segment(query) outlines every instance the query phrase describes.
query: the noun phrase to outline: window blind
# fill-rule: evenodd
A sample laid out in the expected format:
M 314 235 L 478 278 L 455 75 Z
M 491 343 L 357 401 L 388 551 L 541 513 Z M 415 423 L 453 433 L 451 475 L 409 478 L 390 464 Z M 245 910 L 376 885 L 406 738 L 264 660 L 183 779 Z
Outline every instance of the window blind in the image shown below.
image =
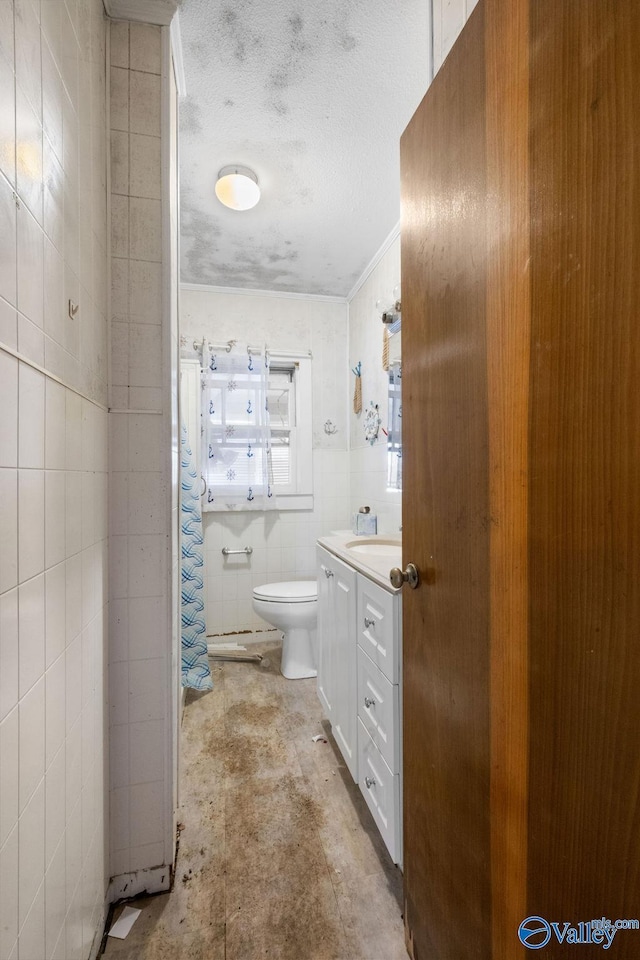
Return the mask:
M 271 432 L 271 460 L 272 482 L 274 487 L 290 485 L 293 481 L 293 469 L 292 430 L 295 426 L 295 405 L 294 368 L 275 368 L 271 367 L 268 384 L 268 402 Z

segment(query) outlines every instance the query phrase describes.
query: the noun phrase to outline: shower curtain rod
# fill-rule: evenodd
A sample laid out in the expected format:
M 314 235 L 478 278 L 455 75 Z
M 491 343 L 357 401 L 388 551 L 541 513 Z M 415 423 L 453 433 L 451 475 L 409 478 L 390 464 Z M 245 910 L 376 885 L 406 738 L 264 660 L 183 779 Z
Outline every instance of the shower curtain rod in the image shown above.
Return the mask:
M 221 343 L 215 344 L 203 338 L 201 341 L 195 340 L 193 342 L 193 348 L 196 350 L 217 350 L 229 353 L 235 345 L 237 341 L 235 340 L 230 340 L 225 343 Z
M 205 349 L 210 351 L 215 350 L 230 353 L 238 341 L 234 339 L 229 340 L 224 343 L 213 343 L 203 338 L 202 341 L 193 340 L 194 349 L 204 351 Z M 249 346 L 247 348 L 247 353 L 255 355 L 258 355 L 262 353 L 264 348 Z
M 260 356 L 265 348 L 272 357 L 287 359 L 312 358 L 312 350 L 304 351 L 278 350 L 271 348 L 267 345 L 266 347 L 247 346 L 247 353 Z M 224 343 L 213 343 L 203 338 L 203 341 L 193 340 L 193 349 L 202 351 L 209 350 L 225 351 L 229 354 L 236 344 L 238 340 L 230 340 Z

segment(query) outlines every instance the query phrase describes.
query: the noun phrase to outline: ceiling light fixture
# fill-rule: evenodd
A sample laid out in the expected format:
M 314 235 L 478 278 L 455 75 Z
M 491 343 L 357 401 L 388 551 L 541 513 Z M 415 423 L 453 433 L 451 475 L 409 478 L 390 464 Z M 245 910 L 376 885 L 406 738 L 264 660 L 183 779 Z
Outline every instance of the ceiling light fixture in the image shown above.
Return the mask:
M 249 210 L 257 204 L 260 198 L 260 190 L 256 174 L 249 168 L 237 165 L 231 165 L 223 168 L 219 171 L 215 189 L 216 196 L 222 204 L 233 210 L 240 211 Z

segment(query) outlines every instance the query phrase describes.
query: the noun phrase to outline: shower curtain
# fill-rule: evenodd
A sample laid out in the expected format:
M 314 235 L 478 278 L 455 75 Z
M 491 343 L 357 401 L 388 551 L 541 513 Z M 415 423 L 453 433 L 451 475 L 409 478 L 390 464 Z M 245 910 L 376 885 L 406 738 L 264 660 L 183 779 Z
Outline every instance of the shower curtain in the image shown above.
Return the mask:
M 213 689 L 207 653 L 206 626 L 204 617 L 203 586 L 203 542 L 199 484 L 188 439 L 186 426 L 183 422 L 181 430 L 181 510 L 182 514 L 181 533 L 181 637 L 182 655 L 181 662 L 182 686 L 204 691 Z

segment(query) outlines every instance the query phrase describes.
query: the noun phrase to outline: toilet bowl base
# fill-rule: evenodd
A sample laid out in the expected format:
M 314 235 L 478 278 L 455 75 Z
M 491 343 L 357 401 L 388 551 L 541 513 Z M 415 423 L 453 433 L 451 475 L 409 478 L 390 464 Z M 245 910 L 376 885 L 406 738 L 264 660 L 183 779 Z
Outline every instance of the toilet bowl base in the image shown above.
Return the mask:
M 282 644 L 281 673 L 287 679 L 305 679 L 317 677 L 317 670 L 311 666 L 315 660 L 312 643 L 315 637 L 315 629 L 308 629 L 293 628 L 282 633 Z
M 311 671 L 307 668 L 302 667 L 298 670 L 294 668 L 287 668 L 287 670 L 281 666 L 281 674 L 287 679 L 295 680 L 296 679 L 308 679 L 317 677 L 317 670 L 313 670 Z

